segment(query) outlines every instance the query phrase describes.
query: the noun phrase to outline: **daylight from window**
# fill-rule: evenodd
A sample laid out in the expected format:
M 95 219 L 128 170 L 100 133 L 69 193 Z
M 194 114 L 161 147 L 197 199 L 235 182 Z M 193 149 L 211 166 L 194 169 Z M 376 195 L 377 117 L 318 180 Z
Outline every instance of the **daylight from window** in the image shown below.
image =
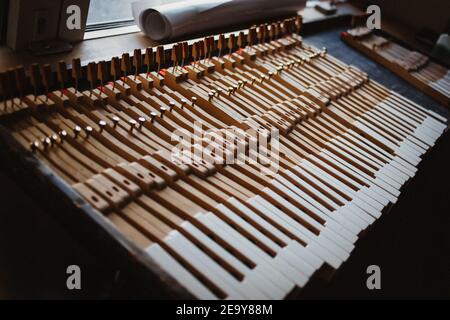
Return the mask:
M 90 6 L 89 13 L 87 23 L 88 25 L 93 24 L 103 23 L 115 21 L 121 21 L 133 19 L 131 8 L 131 4 L 137 0 L 90 0 Z

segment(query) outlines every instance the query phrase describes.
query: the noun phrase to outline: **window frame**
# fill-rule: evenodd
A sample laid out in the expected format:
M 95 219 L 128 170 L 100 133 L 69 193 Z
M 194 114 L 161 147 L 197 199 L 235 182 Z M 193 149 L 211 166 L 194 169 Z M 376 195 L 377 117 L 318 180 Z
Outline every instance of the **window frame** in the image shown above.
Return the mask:
M 135 22 L 133 18 L 129 19 L 120 19 L 101 22 L 87 23 L 85 29 L 84 40 L 88 40 L 105 37 L 127 34 L 136 32 L 140 31 Z M 88 18 L 91 12 L 91 8 L 89 5 Z
M 85 31 L 88 32 L 96 31 L 101 30 L 117 28 L 126 27 L 134 25 L 135 23 L 134 19 L 130 19 L 126 20 L 118 20 L 107 22 L 99 23 L 95 23 L 86 25 L 86 27 Z

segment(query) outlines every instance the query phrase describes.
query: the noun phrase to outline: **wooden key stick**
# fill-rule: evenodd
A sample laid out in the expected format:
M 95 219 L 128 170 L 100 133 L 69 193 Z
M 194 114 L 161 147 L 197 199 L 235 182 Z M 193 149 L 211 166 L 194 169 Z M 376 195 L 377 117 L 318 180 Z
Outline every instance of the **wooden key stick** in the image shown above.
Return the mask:
M 287 19 L 285 20 L 281 23 L 281 27 L 282 33 L 283 35 L 287 35 L 289 33 L 288 29 L 289 31 L 288 26 L 288 21 Z
M 113 89 L 115 89 L 117 79 L 120 78 L 121 74 L 120 65 L 120 61 L 118 57 L 113 57 L 111 60 L 111 74 L 113 78 L 114 82 L 113 85 Z
M 218 40 L 217 47 L 219 51 L 218 54 L 219 59 L 221 56 L 222 51 L 225 47 L 225 36 L 222 34 L 220 34 Z
M 295 18 L 292 18 L 288 20 L 289 35 L 290 34 L 291 34 L 295 32 L 296 30 L 296 22 Z
M 79 58 L 77 58 L 72 60 L 72 78 L 74 79 L 75 83 L 75 87 L 76 91 L 79 91 L 79 80 L 81 80 L 83 76 L 82 77 L 82 73 L 81 62 Z
M 182 51 L 183 51 L 182 47 L 182 43 L 178 43 L 177 46 L 176 51 L 177 49 L 177 68 L 179 65 L 179 61 L 182 60 Z
M 49 94 L 50 88 L 52 85 L 52 78 L 51 67 L 49 64 L 45 64 L 41 69 L 41 72 L 43 83 L 46 89 L 46 102 L 47 102 L 49 98 Z
M 90 84 L 90 96 L 92 96 L 92 92 L 94 89 L 98 80 L 98 73 L 97 66 L 95 62 L 90 62 L 87 67 L 87 78 Z
M 269 27 L 269 25 L 267 24 L 263 24 L 262 27 L 264 31 L 264 42 L 270 42 Z
M 235 47 L 236 41 L 235 35 L 234 34 L 230 34 L 228 40 L 227 46 L 229 50 L 229 55 L 231 55 Z
M 278 21 L 277 23 L 273 23 L 272 25 L 273 29 L 274 39 L 278 39 L 281 35 L 280 25 Z
M 209 37 L 205 37 L 203 40 L 203 42 L 204 50 L 203 48 L 204 54 L 204 58 L 205 60 L 209 57 L 211 53 L 210 42 Z
M 297 34 L 301 34 L 300 33 L 303 23 L 303 17 L 301 15 L 297 15 L 295 19 L 295 25 Z
M 278 33 L 278 37 L 280 37 L 280 38 L 284 36 L 285 36 L 284 33 L 284 31 L 282 21 L 277 21 L 276 24 Z
M 189 47 L 188 42 L 183 42 L 182 45 L 182 63 L 181 67 L 183 68 L 184 66 L 185 60 L 186 62 L 189 58 Z
M 158 46 L 156 50 L 156 62 L 158 66 L 157 72 L 158 74 L 160 70 L 163 65 L 164 65 L 165 61 L 165 56 L 164 47 L 162 46 Z
M 209 47 L 210 52 L 208 58 L 210 60 L 212 55 L 216 48 L 215 47 L 215 43 L 214 38 L 213 36 L 209 36 L 207 39 Z
M 171 58 L 173 65 L 173 70 L 175 73 L 178 62 L 178 44 L 174 44 L 171 51 Z
M 270 24 L 269 28 L 268 29 L 268 34 L 269 40 L 273 41 L 274 39 L 275 41 L 275 29 L 274 24 Z
M 98 64 L 98 76 L 100 80 L 101 90 L 102 91 L 105 84 L 108 80 L 109 76 L 107 68 L 107 65 L 105 61 L 100 61 Z
M 204 42 L 205 41 L 201 40 L 199 42 L 199 47 L 200 55 L 199 59 L 206 58 L 205 47 Z
M 256 36 L 256 29 L 257 28 L 253 27 L 249 29 L 248 34 L 248 44 L 250 48 L 255 44 Z
M 133 65 L 135 69 L 135 75 L 134 80 L 137 80 L 137 76 L 140 74 L 142 67 L 142 53 L 141 49 L 136 49 L 134 50 L 133 59 Z
M 42 85 L 42 79 L 41 77 L 39 64 L 35 64 L 37 63 L 30 65 L 30 72 L 31 84 L 33 85 L 34 89 L 34 101 L 36 102 L 39 90 Z
M 63 92 L 65 88 L 65 84 L 68 80 L 68 75 L 67 66 L 65 62 L 63 61 L 59 61 L 57 67 L 57 73 L 58 81 L 60 84 L 61 97 L 63 96 Z
M 194 42 L 196 43 L 193 43 L 192 48 L 193 67 L 195 68 L 196 66 L 196 62 L 199 56 L 199 46 L 198 42 Z
M 257 36 L 259 44 L 261 44 L 265 42 L 266 32 L 265 27 L 264 25 L 260 25 L 258 28 Z
M 125 83 L 128 75 L 131 73 L 131 63 L 130 56 L 128 53 L 124 53 L 122 56 L 121 61 L 121 70 L 124 76 L 123 81 Z
M 239 32 L 237 40 L 237 45 L 239 49 L 243 49 L 241 48 L 245 47 L 245 35 L 243 31 Z
M 144 63 L 147 67 L 147 78 L 149 77 L 150 71 L 154 64 L 154 58 L 153 49 L 150 47 L 149 46 L 146 50 L 145 54 Z
M 15 69 L 16 79 L 16 85 L 19 92 L 20 98 L 22 101 L 27 88 L 27 80 L 24 67 L 23 66 L 19 66 Z

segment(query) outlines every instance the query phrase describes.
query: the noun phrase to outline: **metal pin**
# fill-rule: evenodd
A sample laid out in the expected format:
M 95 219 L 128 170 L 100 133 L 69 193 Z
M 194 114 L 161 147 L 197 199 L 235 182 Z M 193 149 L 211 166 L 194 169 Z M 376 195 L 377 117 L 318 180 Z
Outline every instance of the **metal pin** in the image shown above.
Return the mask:
M 244 88 L 247 84 L 248 82 L 245 78 L 243 81 L 243 86 Z
M 37 141 L 33 141 L 35 142 L 32 142 L 30 147 L 31 147 L 32 152 L 35 153 L 36 151 L 39 147 L 39 142 Z
M 193 107 L 194 107 L 197 101 L 197 96 L 196 98 L 195 96 L 191 98 L 192 106 Z
M 51 137 L 51 142 L 52 146 L 58 142 L 58 136 L 57 134 L 53 134 Z
M 85 128 L 86 136 L 88 139 L 92 133 L 93 129 L 92 127 L 88 126 Z
M 74 135 L 76 139 L 77 138 L 79 134 L 80 134 L 82 130 L 81 127 L 77 126 L 76 126 L 73 131 L 74 131 Z
M 217 97 L 221 97 L 220 96 L 223 90 L 221 88 L 217 88 L 216 92 L 217 90 Z
M 240 80 L 238 82 L 238 88 L 241 88 L 243 86 L 243 82 L 244 81 Z
M 151 112 L 150 115 L 151 119 L 151 123 L 154 123 L 156 116 L 157 118 L 157 113 L 155 112 Z
M 252 76 L 251 79 L 251 84 L 253 85 L 256 80 L 256 77 Z
M 183 109 L 187 102 L 187 100 L 183 98 L 182 100 L 181 98 L 181 109 Z
M 273 77 L 274 73 L 270 71 L 269 73 L 268 71 L 268 78 L 269 80 Z
M 45 149 L 47 150 L 49 146 L 51 146 L 52 145 L 51 140 L 49 137 L 44 138 L 42 139 L 42 143 Z
M 211 92 L 209 92 L 208 95 L 208 101 L 210 101 L 211 103 L 211 101 L 214 96 L 215 95 Z
M 61 143 L 63 143 L 67 136 L 67 132 L 64 130 L 63 130 L 59 132 L 60 140 L 61 138 Z
M 146 121 L 147 120 L 143 117 L 139 117 L 138 120 L 139 125 L 139 129 L 141 129 L 143 125 Z
M 169 112 L 173 112 L 172 111 L 175 105 L 175 102 L 174 101 L 170 101 L 169 104 Z
M 238 90 L 238 86 L 234 85 L 236 86 L 233 86 L 233 93 L 234 93 Z
M 130 119 L 129 121 L 130 127 L 130 132 L 132 132 L 135 127 L 136 129 L 137 123 L 134 119 Z
M 233 91 L 233 88 L 232 87 L 228 87 L 227 92 L 228 90 L 228 95 L 230 96 Z
M 113 128 L 115 129 L 120 121 L 120 119 L 116 116 L 115 115 L 112 119 L 113 123 Z
M 104 120 L 101 120 L 98 122 L 100 133 L 102 133 L 107 124 Z
M 160 107 L 160 111 L 161 117 L 162 119 L 164 117 L 164 113 L 168 110 L 167 109 L 166 107 Z

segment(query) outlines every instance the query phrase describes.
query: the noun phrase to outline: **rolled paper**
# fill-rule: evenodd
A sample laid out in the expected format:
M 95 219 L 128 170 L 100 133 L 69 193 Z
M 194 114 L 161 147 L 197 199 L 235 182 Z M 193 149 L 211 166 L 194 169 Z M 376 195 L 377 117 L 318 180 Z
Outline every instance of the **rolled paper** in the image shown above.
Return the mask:
M 132 3 L 133 15 L 137 25 L 149 38 L 155 41 L 159 41 L 182 37 L 187 35 L 201 32 L 208 33 L 207 31 L 250 22 L 259 21 L 267 18 L 291 16 L 296 14 L 300 10 L 305 7 L 306 0 L 280 0 L 276 1 L 270 0 L 198 0 L 182 1 L 172 0 L 168 3 L 160 0 L 146 0 Z

